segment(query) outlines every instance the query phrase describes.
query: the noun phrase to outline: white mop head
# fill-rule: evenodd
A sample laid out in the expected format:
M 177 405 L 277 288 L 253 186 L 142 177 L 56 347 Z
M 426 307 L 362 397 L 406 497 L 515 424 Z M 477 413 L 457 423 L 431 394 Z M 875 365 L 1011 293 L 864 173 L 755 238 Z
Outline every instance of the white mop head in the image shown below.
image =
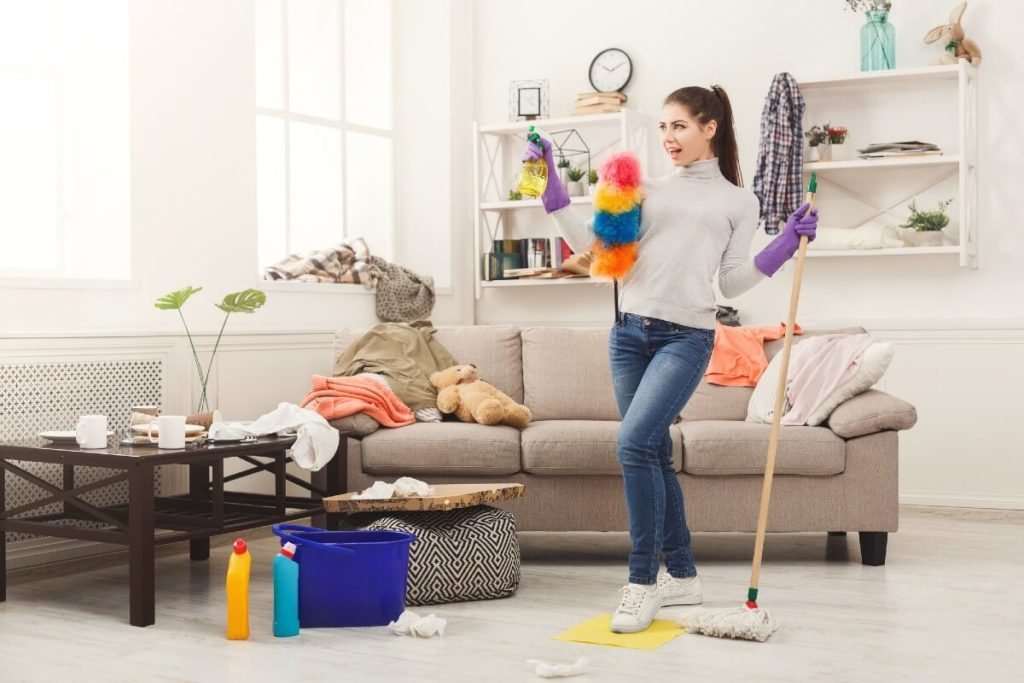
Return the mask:
M 778 627 L 777 621 L 772 618 L 767 610 L 759 608 L 752 609 L 746 606 L 734 608 L 713 610 L 706 609 L 700 610 L 680 621 L 687 631 L 717 637 L 726 637 L 759 641 L 764 642 Z

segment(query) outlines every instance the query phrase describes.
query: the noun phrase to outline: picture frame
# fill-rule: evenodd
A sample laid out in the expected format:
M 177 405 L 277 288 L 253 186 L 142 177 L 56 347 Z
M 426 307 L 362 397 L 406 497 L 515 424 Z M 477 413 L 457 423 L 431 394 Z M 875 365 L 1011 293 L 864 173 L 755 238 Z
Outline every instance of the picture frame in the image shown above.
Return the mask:
M 548 80 L 543 80 L 514 80 L 510 82 L 509 97 L 509 121 L 519 121 L 549 118 L 549 89 Z

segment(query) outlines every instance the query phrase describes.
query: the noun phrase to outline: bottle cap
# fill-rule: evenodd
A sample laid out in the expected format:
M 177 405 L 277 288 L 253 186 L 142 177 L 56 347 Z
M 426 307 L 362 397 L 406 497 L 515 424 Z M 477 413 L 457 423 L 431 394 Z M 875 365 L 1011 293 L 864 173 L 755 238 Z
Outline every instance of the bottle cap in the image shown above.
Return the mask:
M 296 545 L 290 542 L 286 542 L 281 548 L 280 553 L 286 557 L 290 558 L 294 558 L 296 550 Z
M 247 545 L 243 538 L 237 538 L 233 545 L 233 549 L 235 554 L 244 554 L 247 550 Z

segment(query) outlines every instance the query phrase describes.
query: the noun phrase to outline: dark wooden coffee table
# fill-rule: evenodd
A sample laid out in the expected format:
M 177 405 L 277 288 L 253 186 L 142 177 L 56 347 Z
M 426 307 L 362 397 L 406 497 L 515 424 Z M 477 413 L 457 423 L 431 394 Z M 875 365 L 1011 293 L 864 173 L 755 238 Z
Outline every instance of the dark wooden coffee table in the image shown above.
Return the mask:
M 154 546 L 189 540 L 191 560 L 209 559 L 209 537 L 315 515 L 322 525 L 322 498 L 345 491 L 343 451 L 308 482 L 285 472 L 294 438 L 264 437 L 252 442 L 194 445 L 178 450 L 160 449 L 153 445 L 115 445 L 93 450 L 39 440 L 0 443 L 0 601 L 6 600 L 6 531 L 127 545 L 129 550 L 130 598 L 130 624 L 147 627 L 155 622 Z M 189 466 L 189 493 L 159 498 L 154 491 L 154 467 L 176 464 Z M 50 493 L 35 501 L 5 510 L 5 471 Z M 128 502 L 122 505 L 98 508 L 80 499 L 81 494 L 124 481 L 128 481 Z M 274 495 L 225 491 L 224 483 L 265 471 L 274 474 Z M 48 463 L 63 465 L 63 487 L 56 486 L 23 468 L 23 462 Z M 98 481 L 75 487 L 75 471 L 83 468 L 107 468 L 119 471 Z M 224 461 L 236 457 L 253 467 L 224 476 Z M 310 492 L 309 497 L 288 497 L 284 491 L 288 481 Z M 63 520 L 85 520 L 101 523 L 102 529 L 61 525 Z M 64 509 L 59 513 L 30 515 L 33 510 L 58 502 Z

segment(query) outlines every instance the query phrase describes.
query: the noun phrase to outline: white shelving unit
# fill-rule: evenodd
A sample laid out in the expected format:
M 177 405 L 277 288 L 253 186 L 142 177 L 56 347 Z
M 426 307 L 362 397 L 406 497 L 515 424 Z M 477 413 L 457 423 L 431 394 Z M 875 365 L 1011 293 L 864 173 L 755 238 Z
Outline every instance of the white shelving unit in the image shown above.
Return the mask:
M 976 103 L 976 69 L 964 60 L 956 64 L 948 65 L 861 73 L 835 78 L 798 81 L 801 92 L 810 103 L 818 93 L 843 89 L 861 90 L 895 86 L 955 88 L 956 97 L 957 153 L 948 155 L 864 160 L 860 159 L 806 163 L 803 167 L 806 176 L 812 171 L 818 172 L 818 181 L 872 207 L 876 216 L 886 214 L 918 193 L 944 181 L 951 175 L 958 175 L 959 244 L 946 246 L 889 248 L 861 250 L 808 250 L 807 257 L 847 257 L 958 254 L 960 266 L 976 268 L 978 250 L 976 140 L 977 134 Z M 937 179 L 932 178 L 929 185 L 919 187 L 894 204 L 881 205 L 849 188 L 833 176 L 832 172 L 872 173 L 882 169 L 916 169 L 929 167 L 949 170 Z
M 531 125 L 548 132 L 575 128 L 586 141 L 589 132 L 610 141 L 607 147 L 596 148 L 588 141 L 596 163 L 601 154 L 613 150 L 631 149 L 636 152 L 643 166 L 647 166 L 647 117 L 642 113 L 628 108 L 616 113 L 568 117 L 488 125 L 473 124 L 474 173 L 474 253 L 476 281 L 476 297 L 480 298 L 483 289 L 534 286 L 567 286 L 608 284 L 602 280 L 587 278 L 534 279 L 482 281 L 481 263 L 483 255 L 490 247 L 492 237 L 503 238 L 508 215 L 513 212 L 543 209 L 540 199 L 520 200 L 506 200 L 520 166 L 520 158 L 526 143 L 526 135 Z M 592 197 L 571 197 L 573 205 L 592 205 Z M 542 214 L 538 218 L 551 222 Z M 553 230 L 553 226 L 544 225 L 545 229 Z

